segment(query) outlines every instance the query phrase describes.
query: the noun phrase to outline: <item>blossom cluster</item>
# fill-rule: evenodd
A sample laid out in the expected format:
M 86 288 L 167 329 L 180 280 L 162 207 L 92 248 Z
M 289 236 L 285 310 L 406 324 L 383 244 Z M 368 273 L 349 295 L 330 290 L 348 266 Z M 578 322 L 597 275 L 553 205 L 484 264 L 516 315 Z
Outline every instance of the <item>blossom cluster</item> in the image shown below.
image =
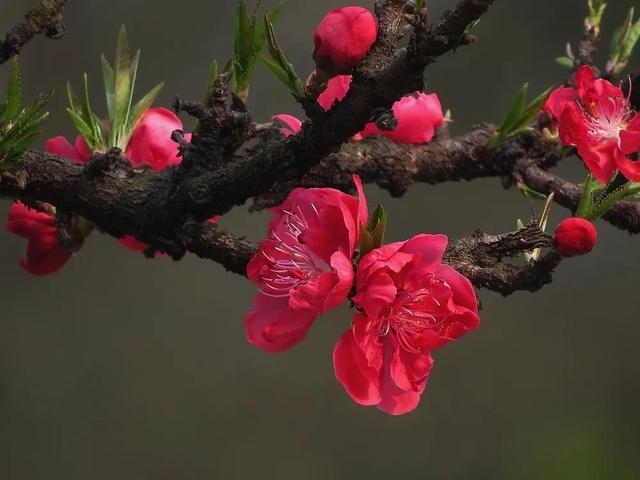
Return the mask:
M 316 61 L 316 70 L 308 77 L 307 88 L 320 84 L 321 91 L 317 97 L 317 102 L 322 109 L 327 112 L 348 95 L 352 81 L 351 69 L 360 62 L 374 44 L 377 36 L 378 25 L 374 15 L 365 8 L 352 6 L 331 10 L 320 22 L 315 32 L 314 40 L 315 44 L 314 57 Z M 391 130 L 381 130 L 373 121 L 352 139 L 358 141 L 373 135 L 385 136 L 398 143 L 411 144 L 421 144 L 431 141 L 437 130 L 446 122 L 438 95 L 419 91 L 402 98 L 393 105 L 392 109 L 397 125 Z M 274 117 L 282 126 L 282 132 L 286 136 L 301 132 L 302 122 L 293 116 L 282 114 Z
M 10 209 L 7 229 L 28 241 L 26 258 L 21 261 L 20 265 L 32 275 L 48 275 L 59 271 L 82 245 L 83 238 L 90 233 L 91 228 L 78 229 L 75 233 L 81 237 L 80 241 L 67 244 L 61 240 L 56 223 L 56 206 L 47 205 L 37 210 L 17 201 Z M 164 108 L 151 108 L 145 114 L 130 139 L 125 155 L 133 168 L 148 168 L 157 172 L 181 162 L 177 145 L 171 138 L 172 131 L 183 129 L 183 124 L 174 113 Z M 93 154 L 81 136 L 77 137 L 73 145 L 64 137 L 59 136 L 48 140 L 46 144 L 47 152 L 55 154 L 81 164 L 87 163 Z M 145 251 L 147 246 L 133 237 L 127 236 L 119 240 L 122 246 L 135 251 Z M 189 141 L 190 135 L 184 136 Z M 215 216 L 210 221 L 216 221 Z
M 336 378 L 356 404 L 374 407 L 397 416 L 416 409 L 434 364 L 433 352 L 479 327 L 478 302 L 472 282 L 443 261 L 448 242 L 446 235 L 420 234 L 404 242 L 370 244 L 366 235 L 375 219 L 371 219 L 360 177 L 353 177 L 357 197 L 331 188 L 295 189 L 280 206 L 273 208 L 267 236 L 247 266 L 247 277 L 260 289 L 244 322 L 248 342 L 265 351 L 275 353 L 290 349 L 305 339 L 315 320 L 349 300 L 354 309 L 351 325 L 337 341 L 332 355 Z M 640 149 L 640 117 L 634 114 L 620 88 L 596 77 L 590 66 L 578 69 L 574 87 L 563 87 L 553 91 L 543 108 L 552 118 L 562 144 L 574 146 L 595 178 L 605 184 L 619 171 L 631 180 L 640 180 L 640 163 L 633 157 Z M 308 92 L 317 91 L 316 102 L 327 113 L 350 94 L 353 70 L 375 44 L 379 28 L 375 16 L 363 7 L 346 7 L 330 11 L 320 23 L 314 35 L 316 68 L 307 81 Z M 62 237 L 55 206 L 45 204 L 29 205 L 17 202 L 10 209 L 7 229 L 28 240 L 27 255 L 20 265 L 35 276 L 58 272 L 80 248 L 94 226 L 74 213 L 70 240 Z M 394 128 L 386 130 L 370 122 L 351 140 L 358 141 L 377 134 L 400 144 L 423 144 L 431 141 L 446 121 L 438 95 L 419 91 L 402 98 L 392 106 Z M 160 171 L 182 162 L 178 146 L 171 138 L 174 131 L 184 129 L 177 115 L 163 108 L 150 108 L 135 127 L 124 153 L 132 167 Z M 573 217 L 559 224 L 554 236 L 555 250 L 564 256 L 584 254 L 594 249 L 598 235 L 591 221 Z M 47 151 L 83 165 L 94 154 L 80 136 L 73 145 L 62 136 L 47 140 Z M 302 132 L 303 123 L 290 114 L 274 115 L 273 122 L 285 138 Z M 119 240 L 123 246 L 140 252 L 151 248 L 130 236 Z
M 317 318 L 351 298 L 356 310 L 352 325 L 336 343 L 333 359 L 336 377 L 356 403 L 376 407 L 391 414 L 400 415 L 416 409 L 433 365 L 432 352 L 479 326 L 478 305 L 474 289 L 468 279 L 442 262 L 448 241 L 445 235 L 418 235 L 409 240 L 381 246 L 361 256 L 358 251 L 362 231 L 368 223 L 368 205 L 358 176 L 353 178 L 359 198 L 330 188 L 296 189 L 282 205 L 274 209 L 268 239 L 262 242 L 258 253 L 249 263 L 248 276 L 260 289 L 254 300 L 254 309 L 245 316 L 245 327 L 249 342 L 268 352 L 282 352 L 302 341 Z
M 564 145 L 576 147 L 578 153 L 594 177 L 603 184 L 607 184 L 619 170 L 628 180 L 640 181 L 640 163 L 634 157 L 640 150 L 640 116 L 631 109 L 629 99 L 624 94 L 621 88 L 604 79 L 597 78 L 592 67 L 585 64 L 577 70 L 574 80 L 575 86 L 557 88 L 551 94 L 544 107 L 545 111 L 551 115 L 556 124 L 560 140 Z

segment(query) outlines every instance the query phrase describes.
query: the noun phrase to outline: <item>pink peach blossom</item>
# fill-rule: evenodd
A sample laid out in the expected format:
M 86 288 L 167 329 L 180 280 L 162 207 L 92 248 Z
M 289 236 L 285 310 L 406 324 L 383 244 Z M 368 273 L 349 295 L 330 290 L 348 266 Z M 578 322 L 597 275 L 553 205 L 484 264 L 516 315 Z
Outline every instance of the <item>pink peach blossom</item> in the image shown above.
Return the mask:
M 52 215 L 32 209 L 20 202 L 16 202 L 10 207 L 6 228 L 11 232 L 23 238 L 28 240 L 26 258 L 20 261 L 20 266 L 33 275 L 46 275 L 54 273 L 60 270 L 72 256 L 62 245 L 58 238 L 55 219 Z
M 250 343 L 268 352 L 278 352 L 288 349 L 302 340 L 317 316 L 343 303 L 351 290 L 354 276 L 352 262 L 359 240 L 360 226 L 367 223 L 367 206 L 359 178 L 353 177 L 359 192 L 359 202 L 352 196 L 331 188 L 295 189 L 282 205 L 273 210 L 273 218 L 269 227 L 269 238 L 261 243 L 259 252 L 249 263 L 247 273 L 250 280 L 260 288 L 254 302 L 254 310 L 245 315 L 245 329 Z
M 367 254 L 360 262 L 356 276 L 357 291 L 353 300 L 359 313 L 355 314 L 352 328 L 346 331 L 334 349 L 334 365 L 337 378 L 354 401 L 359 404 L 373 406 L 393 415 L 405 414 L 417 407 L 433 364 L 432 351 L 458 338 L 479 326 L 478 304 L 474 290 L 469 280 L 441 261 L 447 245 L 447 237 L 443 235 L 419 235 L 410 240 L 386 245 Z
M 544 106 L 544 110 L 554 117 L 557 122 L 560 140 L 563 144 L 577 147 L 578 152 L 593 176 L 605 185 L 618 170 L 627 178 L 634 181 L 640 181 L 640 161 L 631 159 L 630 155 L 637 153 L 640 149 L 640 115 L 631 109 L 629 102 L 620 88 L 603 79 L 596 79 L 592 66 L 584 65 L 577 70 L 575 77 L 575 87 L 561 87 L 553 91 Z

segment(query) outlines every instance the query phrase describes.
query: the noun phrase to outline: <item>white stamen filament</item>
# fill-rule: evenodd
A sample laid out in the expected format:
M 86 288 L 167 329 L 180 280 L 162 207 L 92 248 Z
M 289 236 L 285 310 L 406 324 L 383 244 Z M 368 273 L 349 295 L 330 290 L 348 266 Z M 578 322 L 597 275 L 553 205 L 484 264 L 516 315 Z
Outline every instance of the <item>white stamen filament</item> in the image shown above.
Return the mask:
M 308 246 L 301 242 L 299 237 L 308 229 L 309 225 L 300 206 L 296 205 L 293 211 L 283 210 L 284 239 L 273 231 L 271 238 L 279 244 L 273 249 L 285 258 L 277 259 L 263 251 L 263 255 L 270 265 L 267 273 L 261 277 L 261 289 L 264 294 L 273 297 L 288 297 L 291 289 L 306 283 L 321 273 L 330 269 L 329 265 L 312 252 Z M 318 217 L 319 213 L 315 205 L 311 203 L 311 207 Z

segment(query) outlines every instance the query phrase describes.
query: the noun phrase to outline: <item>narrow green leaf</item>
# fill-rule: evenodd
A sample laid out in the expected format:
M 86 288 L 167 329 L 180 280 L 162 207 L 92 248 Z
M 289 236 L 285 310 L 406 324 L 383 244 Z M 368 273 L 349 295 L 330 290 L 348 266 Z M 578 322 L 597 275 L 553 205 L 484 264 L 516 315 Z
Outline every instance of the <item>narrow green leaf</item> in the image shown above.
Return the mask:
M 266 15 L 264 21 L 267 38 L 267 42 L 270 54 L 273 60 L 286 74 L 286 81 L 284 82 L 295 96 L 302 98 L 307 96 L 304 86 L 291 63 L 287 59 L 276 39 L 272 23 Z
M 234 55 L 237 62 L 241 65 L 245 65 L 247 59 L 250 54 L 251 50 L 252 37 L 251 32 L 252 28 L 251 23 L 244 0 L 240 0 L 237 9 L 235 22 Z
M 88 84 L 88 77 L 86 73 L 84 73 L 83 76 L 81 103 L 81 111 L 83 119 L 87 122 L 91 121 L 92 115 L 92 110 L 90 102 L 90 98 Z
M 530 103 L 526 107 L 520 118 L 512 128 L 512 135 L 534 122 L 551 92 L 553 88 L 549 88 L 538 96 Z
M 127 137 L 127 133 L 132 133 L 130 116 L 132 109 L 133 97 L 137 76 L 141 52 L 139 49 L 134 56 L 129 69 L 131 80 L 129 91 L 129 97 L 127 103 L 126 112 L 123 119 L 121 136 Z M 126 142 L 122 139 L 117 146 L 125 150 L 128 142 L 128 138 L 126 138 Z M 152 101 L 155 100 L 155 96 Z M 158 89 L 156 96 L 159 91 Z
M 0 162 L 0 168 L 8 167 L 15 161 L 25 153 L 25 152 L 31 145 L 35 139 L 39 132 L 35 131 L 24 135 L 15 141 L 9 150 L 6 155 L 6 159 L 4 162 Z
M 289 78 L 286 71 L 271 59 L 265 57 L 261 57 L 261 60 L 266 67 L 272 72 L 275 77 L 283 83 L 288 86 L 289 82 Z
M 81 113 L 80 102 L 76 95 L 71 82 L 68 81 L 66 85 L 67 96 L 69 102 L 69 106 L 74 112 Z
M 490 148 L 494 148 L 504 141 L 513 130 L 514 126 L 522 116 L 526 106 L 526 101 L 528 89 L 528 83 L 526 83 L 521 86 L 515 99 L 502 123 L 488 144 Z
M 594 177 L 590 174 L 588 174 L 585 181 L 583 191 L 578 207 L 576 211 L 575 216 L 579 218 L 586 218 L 588 214 L 593 208 L 593 196 L 594 192 L 597 188 L 598 184 Z
M 599 30 L 603 15 L 607 5 L 603 0 L 588 0 L 589 16 L 588 22 L 591 27 Z
M 539 95 L 530 103 L 526 105 L 526 99 L 529 85 L 525 83 L 520 89 L 505 119 L 488 144 L 488 148 L 494 148 L 509 138 L 526 131 L 530 130 L 530 126 L 535 120 L 550 93 L 552 89 L 549 89 Z
M 595 205 L 589 214 L 586 219 L 593 222 L 599 219 L 605 214 L 618 202 L 624 199 L 628 194 L 630 186 L 629 182 L 604 197 Z
M 114 71 L 112 67 L 104 55 L 101 55 L 101 60 L 104 84 L 105 90 L 108 115 L 110 119 L 113 118 L 114 105 L 115 101 L 115 75 Z
M 566 56 L 556 57 L 556 63 L 560 65 L 569 69 L 572 69 L 574 66 L 574 61 L 570 58 Z
M 115 72 L 115 97 L 113 117 L 111 119 L 111 145 L 114 146 L 117 144 L 118 135 L 121 131 L 126 119 L 127 110 L 131 96 L 131 73 L 130 69 L 131 65 L 130 55 L 130 51 L 127 37 L 126 28 L 122 26 L 119 34 L 116 53 Z
M 521 87 L 504 120 L 501 126 L 501 130 L 507 132 L 511 130 L 513 125 L 518 122 L 521 117 L 522 116 L 526 106 L 526 101 L 528 90 L 528 83 L 524 83 Z
M 91 150 L 96 150 L 94 141 L 92 128 L 86 124 L 82 117 L 68 107 L 67 111 L 69 114 L 73 124 L 85 141 Z
M 536 200 L 547 200 L 547 195 L 536 191 L 531 188 L 523 182 L 518 182 L 517 187 L 519 190 L 525 197 Z
M 26 125 L 29 125 L 41 112 L 49 102 L 53 96 L 54 91 L 51 88 L 47 93 L 39 95 L 33 103 L 27 108 L 22 110 L 14 120 L 14 125 L 18 128 L 22 128 Z
M 264 23 L 256 22 L 256 31 L 255 36 L 256 54 L 260 54 L 262 51 L 267 40 L 267 35 Z M 273 9 L 268 12 L 266 16 L 269 20 L 271 24 L 275 24 L 277 21 L 282 11 L 284 4 L 281 0 Z
M 160 83 L 152 89 L 140 100 L 136 104 L 133 108 L 130 119 L 130 123 L 128 127 L 128 132 L 133 132 L 138 125 L 144 114 L 152 105 L 155 100 L 164 86 L 164 83 Z
M 11 121 L 19 111 L 22 102 L 21 83 L 19 64 L 16 56 L 12 61 L 8 79 L 7 92 L 6 106 L 3 117 L 6 124 Z
M 622 26 L 615 30 L 611 43 L 610 54 L 610 59 L 607 65 L 607 72 L 613 75 L 619 75 L 625 68 L 633 52 L 640 37 L 640 20 L 634 22 L 634 16 L 635 12 L 632 6 L 628 12 L 626 19 Z

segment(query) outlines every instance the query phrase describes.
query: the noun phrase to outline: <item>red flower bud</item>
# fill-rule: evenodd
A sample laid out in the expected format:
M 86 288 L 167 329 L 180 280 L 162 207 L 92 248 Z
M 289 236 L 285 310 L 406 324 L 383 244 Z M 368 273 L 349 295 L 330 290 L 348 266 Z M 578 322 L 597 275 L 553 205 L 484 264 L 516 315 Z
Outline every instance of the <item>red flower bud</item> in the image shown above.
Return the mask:
M 580 218 L 569 218 L 560 223 L 555 231 L 554 238 L 554 243 L 556 250 L 566 257 L 587 254 L 595 248 L 597 241 L 597 231 L 594 225 L 590 221 Z
M 314 58 L 319 68 L 332 75 L 349 72 L 365 55 L 374 43 L 377 37 L 378 27 L 377 21 L 373 14 L 363 7 L 352 6 L 331 10 L 322 20 L 315 31 L 314 44 L 315 42 Z

